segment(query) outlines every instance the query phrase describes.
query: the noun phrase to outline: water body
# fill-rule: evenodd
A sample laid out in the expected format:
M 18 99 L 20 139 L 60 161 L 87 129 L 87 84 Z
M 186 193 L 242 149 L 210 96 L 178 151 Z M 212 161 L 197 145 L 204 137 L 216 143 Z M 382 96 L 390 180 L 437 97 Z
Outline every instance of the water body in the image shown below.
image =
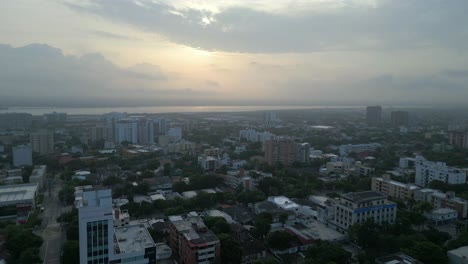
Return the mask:
M 42 115 L 46 113 L 56 112 L 65 113 L 72 115 L 100 115 L 105 113 L 114 112 L 141 113 L 157 114 L 158 113 L 188 113 L 211 112 L 235 112 L 250 111 L 273 110 L 313 109 L 333 109 L 356 108 L 362 108 L 365 106 L 150 106 L 148 107 L 110 107 L 78 108 L 54 107 L 10 107 L 7 109 L 0 110 L 0 113 L 29 113 L 33 115 Z

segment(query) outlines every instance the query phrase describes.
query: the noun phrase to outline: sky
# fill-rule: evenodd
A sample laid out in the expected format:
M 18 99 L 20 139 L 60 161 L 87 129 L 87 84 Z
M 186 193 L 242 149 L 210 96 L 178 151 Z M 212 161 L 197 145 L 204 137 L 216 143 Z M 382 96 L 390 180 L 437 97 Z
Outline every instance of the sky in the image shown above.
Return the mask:
M 465 105 L 468 100 L 468 0 L 198 0 L 6 0 L 0 2 L 0 106 L 126 106 L 171 105 L 363 105 L 372 104 L 395 105 Z

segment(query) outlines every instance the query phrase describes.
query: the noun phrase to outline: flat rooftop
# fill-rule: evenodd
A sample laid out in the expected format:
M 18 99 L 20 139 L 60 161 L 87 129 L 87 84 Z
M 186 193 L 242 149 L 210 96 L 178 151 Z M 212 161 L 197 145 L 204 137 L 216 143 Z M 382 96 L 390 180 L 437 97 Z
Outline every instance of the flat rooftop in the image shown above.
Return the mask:
M 182 220 L 172 222 L 177 230 L 178 232 L 182 233 L 184 237 L 194 245 L 208 243 L 213 242 L 217 242 L 219 241 L 216 235 L 210 230 L 206 226 L 203 221 L 200 217 L 188 217 Z
M 155 244 L 151 237 L 151 236 L 143 224 L 136 225 L 131 225 L 123 227 L 118 227 L 114 229 L 115 239 L 116 237 L 118 249 L 120 250 L 120 253 L 144 252 L 146 248 L 153 247 L 155 246 Z
M 363 192 L 358 192 L 342 194 L 342 197 L 348 200 L 355 202 L 362 202 L 375 200 L 382 199 L 384 199 L 388 197 L 384 194 L 378 192 L 372 191 L 365 191 Z
M 37 183 L 29 183 L 25 184 L 8 185 L 0 186 L 0 205 L 12 205 L 24 201 L 30 201 L 34 199 L 37 191 L 38 185 Z

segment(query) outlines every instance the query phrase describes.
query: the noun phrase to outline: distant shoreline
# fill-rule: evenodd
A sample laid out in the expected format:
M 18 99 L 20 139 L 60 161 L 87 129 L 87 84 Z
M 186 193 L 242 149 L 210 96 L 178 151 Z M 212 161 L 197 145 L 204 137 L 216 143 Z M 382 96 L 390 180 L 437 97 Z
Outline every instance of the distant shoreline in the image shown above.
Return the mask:
M 57 112 L 62 112 L 71 115 L 101 115 L 105 113 L 114 112 L 140 113 L 151 114 L 174 113 L 199 113 L 222 112 L 238 112 L 261 111 L 301 110 L 318 109 L 363 109 L 367 106 L 362 105 L 360 106 L 353 105 L 349 106 L 331 105 L 317 105 L 313 106 L 309 105 L 296 106 L 274 105 L 270 106 L 266 105 L 254 106 L 249 106 L 242 105 L 238 106 L 164 106 L 120 107 L 8 107 L 8 109 L 0 109 L 0 113 L 29 113 L 33 115 L 42 115 L 46 113 Z M 434 106 L 382 106 L 386 108 L 434 108 Z

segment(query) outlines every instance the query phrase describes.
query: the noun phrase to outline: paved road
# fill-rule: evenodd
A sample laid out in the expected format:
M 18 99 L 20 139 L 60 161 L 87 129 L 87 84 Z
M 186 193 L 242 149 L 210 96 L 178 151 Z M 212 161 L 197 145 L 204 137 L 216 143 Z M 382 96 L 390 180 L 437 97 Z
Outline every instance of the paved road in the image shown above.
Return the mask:
M 42 214 L 42 230 L 37 231 L 42 235 L 44 242 L 40 250 L 41 256 L 44 261 L 43 264 L 60 264 L 60 258 L 62 247 L 65 237 L 64 231 L 57 219 L 67 208 L 63 207 L 58 197 L 58 192 L 62 187 L 62 183 L 58 180 L 51 189 L 50 196 L 48 189 L 45 190 L 43 203 L 44 211 Z

